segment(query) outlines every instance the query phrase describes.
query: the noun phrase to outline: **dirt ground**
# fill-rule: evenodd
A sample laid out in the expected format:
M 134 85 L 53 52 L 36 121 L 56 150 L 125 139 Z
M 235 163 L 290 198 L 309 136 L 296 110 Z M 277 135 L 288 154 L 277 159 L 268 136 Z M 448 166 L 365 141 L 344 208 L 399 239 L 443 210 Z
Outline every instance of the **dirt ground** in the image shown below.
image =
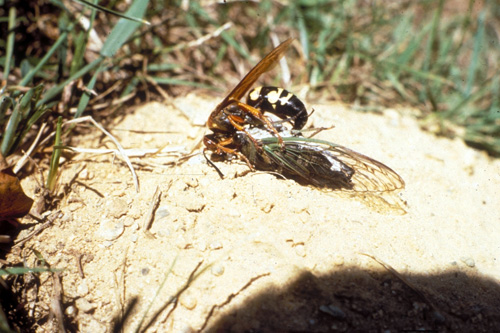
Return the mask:
M 216 162 L 226 178 L 221 179 L 200 153 L 178 165 L 179 158 L 194 149 L 207 131 L 203 125 L 219 99 L 192 94 L 172 101 L 171 106 L 155 103 L 144 105 L 107 128 L 126 149 L 148 150 L 161 148 L 161 153 L 131 158 L 140 182 L 140 192 L 136 193 L 131 173 L 121 158 L 115 154 L 75 153 L 66 159 L 61 168 L 60 193 L 65 193 L 58 208 L 44 214 L 54 222 L 20 247 L 14 247 L 6 259 L 18 263 L 21 256 L 30 267 L 37 263 L 37 252 L 54 268 L 63 269 L 58 280 L 44 272 L 26 295 L 31 317 L 37 320 L 34 331 L 53 331 L 58 328 L 48 315 L 56 306 L 54 300 L 60 290 L 66 330 L 86 332 L 110 332 L 121 326 L 125 332 L 132 332 L 141 325 L 141 330 L 167 332 L 223 331 L 244 332 L 310 332 L 349 331 L 394 332 L 404 330 L 463 331 L 490 332 L 500 327 L 500 162 L 466 146 L 461 141 L 435 137 L 422 131 L 416 121 L 403 110 L 386 110 L 380 115 L 355 112 L 340 104 L 310 105 L 315 111 L 310 120 L 310 126 L 336 126 L 317 137 L 343 145 L 383 162 L 398 172 L 405 180 L 406 188 L 394 198 L 405 203 L 406 214 L 387 206 L 375 198 L 341 192 L 326 192 L 263 172 L 251 173 L 241 161 Z M 110 139 L 97 130 L 80 141 L 78 148 L 115 148 Z M 144 226 L 157 186 L 160 192 L 158 207 L 148 232 Z M 40 226 L 25 218 L 23 224 L 31 226 L 17 236 L 18 242 Z M 33 178 L 23 180 L 23 188 L 33 198 L 36 184 Z

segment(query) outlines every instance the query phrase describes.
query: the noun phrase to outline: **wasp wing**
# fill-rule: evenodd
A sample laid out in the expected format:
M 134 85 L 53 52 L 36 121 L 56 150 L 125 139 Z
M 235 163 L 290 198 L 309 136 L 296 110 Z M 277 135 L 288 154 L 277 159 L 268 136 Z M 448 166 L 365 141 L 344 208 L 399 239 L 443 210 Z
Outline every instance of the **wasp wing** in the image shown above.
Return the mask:
M 300 178 L 304 181 L 316 186 L 334 189 L 345 189 L 360 192 L 389 192 L 404 188 L 405 184 L 403 179 L 393 170 L 384 164 L 364 155 L 342 146 L 327 141 L 300 137 L 283 137 L 285 148 L 281 148 L 276 138 L 270 137 L 261 139 L 262 145 L 262 155 L 257 159 L 256 168 L 271 169 L 289 176 Z
M 220 110 L 230 104 L 234 101 L 240 101 L 246 93 L 262 74 L 270 70 L 277 64 L 293 41 L 295 39 L 291 38 L 282 43 L 273 50 L 260 61 L 256 66 L 252 68 L 240 82 L 228 95 L 217 107 L 216 110 Z

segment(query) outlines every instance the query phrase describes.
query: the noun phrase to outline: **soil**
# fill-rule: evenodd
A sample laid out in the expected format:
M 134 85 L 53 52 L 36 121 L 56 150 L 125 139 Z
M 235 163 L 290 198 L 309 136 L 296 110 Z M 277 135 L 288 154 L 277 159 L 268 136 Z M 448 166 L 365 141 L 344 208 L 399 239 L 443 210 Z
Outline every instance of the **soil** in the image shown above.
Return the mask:
M 33 331 L 56 331 L 58 297 L 66 330 L 86 332 L 132 331 L 136 329 L 165 332 L 220 331 L 246 332 L 409 331 L 416 330 L 492 332 L 500 327 L 500 162 L 466 146 L 462 141 L 436 137 L 421 130 L 416 120 L 406 110 L 386 110 L 380 114 L 356 112 L 341 104 L 310 105 L 315 111 L 308 125 L 316 127 L 335 125 L 333 129 L 319 133 L 317 137 L 343 145 L 391 166 L 406 181 L 406 188 L 391 198 L 397 205 L 384 204 L 386 199 L 341 191 L 328 192 L 265 172 L 249 172 L 246 164 L 238 160 L 215 162 L 225 176 L 222 180 L 201 154 L 200 141 L 207 130 L 203 125 L 219 99 L 192 94 L 172 101 L 170 105 L 152 103 L 138 108 L 107 128 L 126 149 L 149 150 L 160 149 L 159 153 L 130 157 L 140 182 L 140 192 L 136 192 L 130 170 L 118 154 L 76 153 L 66 156 L 60 170 L 59 206 L 41 214 L 52 223 L 20 246 L 14 246 L 7 256 L 9 262 L 36 266 L 42 257 L 50 267 L 63 270 L 56 274 L 43 273 L 35 277 L 24 277 L 26 314 L 33 320 Z M 97 130 L 81 138 L 77 148 L 116 149 L 111 140 Z M 17 242 L 42 226 L 27 218 L 21 221 L 25 228 L 17 236 Z M 38 174 L 21 183 L 27 194 L 34 198 Z M 148 228 L 147 218 L 158 187 L 158 205 Z M 193 151 L 194 157 L 179 160 Z

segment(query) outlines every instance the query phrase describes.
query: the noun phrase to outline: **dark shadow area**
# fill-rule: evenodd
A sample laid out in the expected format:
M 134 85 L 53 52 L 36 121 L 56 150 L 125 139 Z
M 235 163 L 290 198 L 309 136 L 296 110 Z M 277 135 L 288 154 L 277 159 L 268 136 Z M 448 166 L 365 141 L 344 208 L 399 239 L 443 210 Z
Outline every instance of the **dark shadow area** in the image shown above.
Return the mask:
M 24 294 L 27 289 L 32 289 L 40 284 L 39 276 L 35 274 L 31 275 L 19 274 L 21 275 L 8 275 L 0 286 L 0 305 L 5 313 L 7 322 L 11 325 L 11 329 L 20 332 L 36 332 L 35 323 L 42 324 L 47 321 L 47 317 L 39 318 L 35 318 L 28 313 L 28 309 L 25 305 L 25 299 Z
M 130 319 L 131 315 L 137 308 L 138 303 L 139 301 L 139 297 L 132 297 L 127 303 L 127 304 L 123 312 L 116 315 L 115 316 L 112 321 L 112 325 L 111 332 L 115 333 L 119 333 L 124 331 L 125 326 L 125 322 L 129 319 Z
M 0 235 L 5 239 L 4 243 L 0 242 L 0 260 L 5 260 L 6 256 L 11 250 L 13 245 L 14 245 L 12 240 L 16 239 L 21 231 L 25 229 L 29 228 L 35 225 L 35 223 L 26 225 L 27 224 L 20 224 L 17 220 L 13 219 L 9 220 L 4 220 L 0 219 Z
M 413 286 L 414 290 L 400 279 L 387 271 L 367 271 L 356 268 L 347 268 L 324 276 L 316 276 L 306 271 L 281 289 L 273 289 L 250 298 L 244 302 L 244 306 L 236 309 L 217 320 L 210 318 L 204 331 L 215 332 L 348 332 L 356 331 L 371 332 L 405 332 L 422 331 L 449 332 L 492 332 L 500 329 L 500 285 L 491 279 L 476 276 L 472 269 L 471 274 L 458 271 L 451 271 L 437 275 L 401 275 Z M 214 311 L 215 316 L 223 309 Z

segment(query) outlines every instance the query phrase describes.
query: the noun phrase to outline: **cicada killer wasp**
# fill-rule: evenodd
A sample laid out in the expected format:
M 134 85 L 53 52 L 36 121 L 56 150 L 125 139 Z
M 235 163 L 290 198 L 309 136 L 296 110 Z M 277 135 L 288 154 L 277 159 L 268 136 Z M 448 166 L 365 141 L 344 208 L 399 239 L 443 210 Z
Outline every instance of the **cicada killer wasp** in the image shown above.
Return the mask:
M 242 102 L 242 98 L 262 74 L 272 69 L 279 61 L 294 40 L 288 39 L 273 50 L 268 54 L 253 68 L 248 73 L 215 109 L 210 115 L 207 124 L 208 128 L 214 133 L 204 136 L 204 140 L 205 150 L 210 150 L 217 155 L 221 156 L 230 155 L 237 155 L 242 159 L 246 161 L 250 168 L 252 168 L 250 161 L 243 155 L 239 152 L 239 148 L 234 142 L 233 137 L 237 131 L 246 132 L 247 125 L 265 127 L 272 135 L 276 137 L 280 145 L 284 147 L 283 142 L 278 131 L 268 118 L 262 112 L 270 112 L 275 114 L 281 118 L 288 118 L 296 116 L 294 125 L 304 126 L 307 119 L 307 113 L 304 108 L 304 114 L 281 107 L 277 111 L 267 104 L 269 99 L 254 97 L 256 98 L 249 98 L 247 103 Z M 248 139 L 258 146 L 258 142 L 247 132 Z M 211 162 L 207 159 L 211 165 L 215 167 Z M 220 171 L 216 168 L 220 175 Z
M 404 188 L 404 181 L 395 171 L 378 161 L 345 147 L 326 141 L 303 137 L 300 130 L 305 126 L 309 116 L 304 105 L 296 96 L 281 88 L 271 87 L 259 87 L 251 91 L 246 103 L 240 102 L 244 95 L 262 74 L 274 67 L 294 40 L 289 39 L 277 47 L 259 62 L 212 112 L 207 123 L 209 128 L 214 133 L 204 136 L 205 150 L 210 150 L 218 156 L 238 156 L 247 163 L 251 170 L 256 169 L 276 172 L 304 183 L 327 189 L 344 189 L 361 192 L 388 192 Z M 290 122 L 294 127 L 290 130 L 284 126 L 282 122 Z M 207 158 L 208 162 L 213 166 L 222 178 L 220 170 Z M 277 122 L 276 117 L 282 120 Z M 266 116 L 266 112 L 272 115 Z

